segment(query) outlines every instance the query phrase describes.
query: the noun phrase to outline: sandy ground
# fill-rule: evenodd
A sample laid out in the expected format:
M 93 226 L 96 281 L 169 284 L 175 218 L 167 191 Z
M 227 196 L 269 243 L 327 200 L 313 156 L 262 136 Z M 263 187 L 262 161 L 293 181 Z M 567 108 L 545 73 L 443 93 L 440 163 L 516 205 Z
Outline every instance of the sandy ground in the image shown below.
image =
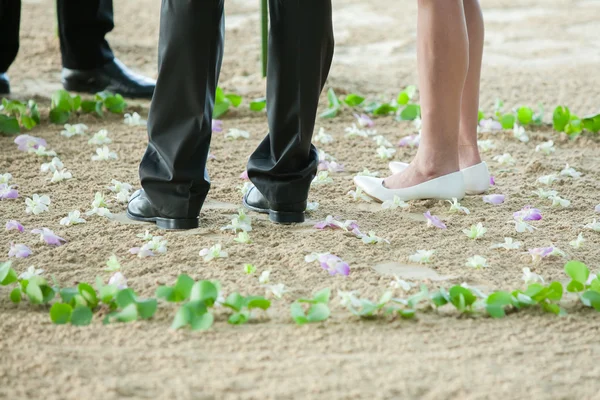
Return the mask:
M 289 318 L 289 303 L 320 288 L 360 291 L 361 296 L 375 298 L 390 286 L 391 277 L 382 273 L 381 263 L 403 264 L 416 249 L 438 250 L 428 272 L 447 277 L 439 282 L 424 281 L 434 287 L 466 282 L 490 290 L 522 287 L 521 269 L 532 264 L 526 254 L 488 249 L 506 236 L 520 239 L 526 248 L 555 245 L 597 271 L 600 261 L 600 235 L 587 230 L 584 247 L 575 250 L 567 244 L 595 217 L 593 207 L 600 202 L 598 138 L 583 137 L 572 143 L 545 127 L 531 132 L 531 142 L 523 145 L 504 133 L 484 137 L 495 141 L 497 149 L 484 154 L 498 183 L 492 192 L 507 194 L 508 202 L 497 207 L 483 203 L 480 196 L 469 197 L 462 203 L 473 211 L 469 216 L 450 215 L 447 204 L 416 201 L 407 212 L 387 212 L 372 204 L 348 202 L 352 175 L 365 167 L 386 173 L 386 162 L 376 159 L 376 146 L 369 140 L 344 140 L 344 128 L 352 124 L 352 116 L 317 122 L 337 139 L 322 148 L 346 165 L 346 172 L 334 175 L 334 183 L 314 188 L 310 198 L 321 205 L 306 224 L 294 227 L 273 227 L 263 216 L 254 215 L 253 245 L 240 245 L 220 230 L 240 204 L 239 179 L 247 157 L 266 132 L 265 116 L 241 108 L 225 118 L 225 128 L 243 128 L 251 133 L 251 140 L 231 142 L 215 134 L 209 168 L 214 185 L 203 213 L 200 230 L 162 233 L 169 241 L 169 253 L 143 261 L 127 253 L 147 226 L 125 222 L 122 205 L 112 204 L 117 221 L 91 217 L 87 224 L 66 228 L 57 223 L 69 210 L 87 210 L 96 191 L 104 191 L 112 179 L 138 184 L 137 166 L 145 147 L 145 127 L 127 127 L 118 116 L 100 120 L 85 115 L 76 119 L 95 131 L 108 128 L 120 159 L 110 164 L 89 162 L 95 147 L 88 146 L 86 137 L 62 138 L 59 128 L 45 122 L 31 133 L 46 139 L 76 178 L 53 186 L 39 172 L 40 158 L 17 152 L 11 138 L 0 138 L 0 173 L 11 172 L 22 196 L 19 200 L 0 202 L 0 222 L 18 218 L 28 229 L 45 226 L 69 240 L 67 245 L 53 249 L 38 242 L 36 235 L 2 232 L 0 246 L 7 251 L 10 241 L 28 244 L 35 255 L 13 263 L 18 272 L 33 264 L 67 285 L 109 275 L 101 269 L 112 252 L 118 256 L 131 287 L 143 296 L 152 296 L 157 284 L 171 284 L 180 272 L 198 279 L 220 279 L 226 292 L 262 293 L 258 280 L 241 272 L 246 261 L 271 272 L 272 281 L 285 283 L 291 291 L 254 323 L 238 327 L 228 326 L 224 313 L 218 312 L 215 327 L 206 333 L 171 332 L 168 327 L 176 309 L 163 304 L 152 321 L 104 327 L 98 319 L 90 327 L 53 326 L 45 309 L 9 303 L 7 289 L 0 289 L 0 399 L 91 399 L 383 398 L 446 399 L 520 398 L 599 399 L 600 315 L 571 305 L 568 316 L 560 318 L 534 311 L 515 313 L 503 320 L 425 313 L 414 321 L 358 321 L 333 299 L 331 319 L 322 325 L 296 327 Z M 565 104 L 580 115 L 599 111 L 600 51 L 596 18 L 600 8 L 598 1 L 522 1 L 491 0 L 484 3 L 487 31 L 481 106 L 489 114 L 496 96 L 505 100 L 506 106 L 545 104 L 548 119 L 555 104 Z M 390 2 L 335 0 L 336 57 L 328 85 L 339 91 L 391 98 L 404 86 L 415 83 L 415 2 Z M 59 87 L 60 60 L 50 0 L 30 1 L 24 1 L 21 54 L 10 71 L 16 97 L 45 96 Z M 227 44 L 221 86 L 250 98 L 262 96 L 264 84 L 259 75 L 258 2 L 228 1 Z M 116 30 L 108 37 L 119 58 L 139 71 L 155 76 L 159 3 L 130 0 L 116 3 Z M 552 187 L 573 202 L 570 208 L 558 211 L 532 194 L 538 176 L 560 171 L 568 163 L 584 174 L 581 179 L 558 182 Z M 390 246 L 367 246 L 338 231 L 314 231 L 312 224 L 330 214 L 359 221 L 360 226 L 392 241 Z M 312 251 L 337 253 L 353 266 L 348 278 L 330 277 L 315 264 L 304 263 L 303 256 Z M 544 217 L 533 234 L 517 234 L 507 220 L 527 203 L 542 209 Z M 37 216 L 25 215 L 24 199 L 34 193 L 51 195 L 50 212 Z M 412 125 L 379 119 L 376 128 L 392 142 L 414 131 Z M 563 280 L 564 258 L 551 258 L 532 268 L 546 278 Z M 208 265 L 199 258 L 198 251 L 219 242 L 227 248 L 231 257 Z M 460 231 L 480 221 L 490 230 L 480 242 L 469 241 Z M 429 209 L 449 225 L 446 231 L 426 229 L 421 214 Z M 491 268 L 474 270 L 464 267 L 467 257 L 484 254 Z M 517 161 L 516 167 L 505 171 L 491 157 L 509 151 Z M 553 157 L 534 152 L 536 145 L 551 138 L 558 143 Z M 399 149 L 396 160 L 409 160 L 415 150 Z M 146 116 L 148 103 L 137 106 Z M 417 282 L 411 274 L 402 277 Z

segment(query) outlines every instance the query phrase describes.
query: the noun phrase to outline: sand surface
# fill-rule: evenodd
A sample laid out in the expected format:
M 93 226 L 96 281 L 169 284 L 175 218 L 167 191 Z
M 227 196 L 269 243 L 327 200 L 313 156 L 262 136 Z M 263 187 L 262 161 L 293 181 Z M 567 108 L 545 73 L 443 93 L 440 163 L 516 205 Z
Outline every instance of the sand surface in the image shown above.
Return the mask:
M 247 105 L 224 118 L 225 127 L 250 131 L 250 140 L 233 142 L 215 134 L 209 168 L 214 183 L 198 231 L 161 233 L 170 241 L 168 253 L 143 261 L 127 253 L 148 226 L 127 222 L 123 217 L 124 205 L 112 204 L 117 221 L 92 216 L 86 224 L 65 228 L 58 223 L 71 210 L 87 211 L 96 191 L 105 191 L 112 178 L 138 185 L 137 166 L 146 146 L 146 128 L 125 126 L 117 115 L 101 120 L 85 115 L 72 121 L 88 124 L 92 132 L 108 129 L 120 160 L 104 164 L 89 161 L 96 147 L 87 145 L 87 137 L 64 138 L 47 120 L 31 134 L 45 138 L 76 178 L 53 186 L 39 172 L 40 158 L 17 151 L 10 138 L 0 137 L 0 173 L 11 172 L 22 196 L 17 200 L 0 202 L 0 223 L 16 218 L 28 229 L 46 226 L 69 241 L 59 249 L 46 246 L 33 234 L 1 231 L 0 248 L 6 253 L 10 242 L 27 243 L 35 255 L 13 263 L 19 273 L 33 264 L 66 286 L 110 275 L 102 269 L 112 252 L 119 257 L 130 286 L 143 296 L 152 296 L 157 284 L 171 284 L 180 272 L 198 279 L 219 279 L 226 293 L 262 294 L 257 276 L 245 276 L 241 265 L 251 261 L 260 271 L 271 270 L 271 281 L 284 283 L 291 291 L 253 323 L 237 327 L 226 324 L 226 313 L 218 310 L 216 326 L 204 334 L 168 330 L 176 308 L 162 303 L 152 321 L 103 326 L 98 318 L 90 327 L 53 326 L 45 308 L 10 304 L 7 289 L 0 288 L 0 399 L 175 399 L 358 398 L 447 399 L 522 398 L 591 399 L 600 397 L 600 314 L 577 306 L 568 307 L 569 315 L 561 318 L 535 311 L 514 313 L 502 320 L 458 317 L 455 313 L 424 313 L 415 321 L 358 321 L 333 298 L 331 319 L 324 324 L 296 327 L 289 317 L 289 303 L 322 288 L 359 291 L 362 297 L 375 298 L 389 288 L 393 271 L 415 283 L 426 283 L 432 288 L 466 282 L 486 290 L 523 288 L 521 268 L 528 266 L 548 280 L 565 280 L 562 269 L 566 259 L 582 259 L 596 272 L 600 267 L 600 234 L 583 230 L 583 225 L 600 216 L 593 209 L 600 201 L 600 139 L 587 136 L 573 142 L 545 127 L 535 129 L 527 145 L 514 140 L 511 132 L 481 136 L 495 141 L 496 149 L 484 154 L 497 183 L 492 192 L 508 195 L 507 203 L 497 206 L 482 203 L 481 196 L 468 197 L 461 203 L 472 211 L 469 216 L 449 215 L 447 203 L 415 201 L 407 211 L 384 211 L 376 204 L 352 203 L 345 193 L 353 188 L 351 177 L 366 166 L 385 175 L 387 162 L 376 158 L 376 146 L 370 139 L 344 140 L 344 129 L 354 122 L 350 114 L 316 123 L 336 138 L 334 143 L 320 146 L 346 166 L 346 172 L 333 175 L 334 183 L 313 188 L 309 200 L 321 203 L 305 225 L 277 228 L 255 213 L 252 245 L 241 245 L 221 229 L 240 205 L 239 178 L 248 156 L 267 131 L 265 114 L 248 112 Z M 597 19 L 600 3 L 593 1 L 521 1 L 492 0 L 484 2 L 487 27 L 481 106 L 489 114 L 497 97 L 504 99 L 506 108 L 543 103 L 549 119 L 555 105 L 564 103 L 581 116 L 600 109 L 600 45 Z M 403 86 L 416 83 L 415 42 L 416 2 L 334 1 L 337 50 L 328 86 L 341 93 L 357 92 L 370 97 L 392 98 Z M 21 53 L 10 71 L 15 98 L 37 95 L 46 108 L 48 95 L 59 87 L 60 59 L 51 0 L 24 1 Z M 221 86 L 250 98 L 262 96 L 265 85 L 259 76 L 258 2 L 236 0 L 227 2 L 228 30 Z M 115 3 L 117 29 L 108 37 L 118 57 L 136 70 L 155 76 L 159 2 L 128 0 Z M 555 209 L 533 194 L 538 176 L 558 172 L 568 163 L 584 174 L 579 180 L 564 179 L 551 187 L 573 203 L 569 209 Z M 356 220 L 364 231 L 373 230 L 392 244 L 370 247 L 339 231 L 316 231 L 311 225 L 329 215 Z M 567 258 L 550 258 L 534 266 L 527 254 L 488 249 L 506 237 L 517 238 L 528 248 L 556 245 L 567 253 Z M 352 265 L 350 277 L 331 277 L 315 263 L 306 264 L 303 257 L 312 251 L 337 253 Z M 528 203 L 540 208 L 545 216 L 534 233 L 518 234 L 506 220 Z M 415 130 L 411 124 L 378 118 L 376 130 L 393 143 Z M 46 193 L 53 199 L 49 212 L 37 216 L 25 215 L 24 197 Z M 400 268 L 417 249 L 436 249 L 430 269 Z M 229 251 L 229 258 L 205 264 L 197 252 L 219 242 Z M 421 213 L 429 210 L 447 223 L 447 231 L 426 229 Z M 489 231 L 480 241 L 469 241 L 460 231 L 482 221 Z M 487 257 L 490 267 L 482 271 L 464 267 L 467 258 L 477 254 Z M 537 144 L 550 139 L 556 141 L 557 152 L 550 157 L 534 151 Z M 494 155 L 510 152 L 518 164 L 509 170 L 492 160 Z M 568 244 L 582 231 L 588 242 L 576 250 Z M 399 148 L 395 160 L 410 160 L 415 150 Z M 148 103 L 132 102 L 145 117 Z M 434 272 L 444 279 L 431 280 Z

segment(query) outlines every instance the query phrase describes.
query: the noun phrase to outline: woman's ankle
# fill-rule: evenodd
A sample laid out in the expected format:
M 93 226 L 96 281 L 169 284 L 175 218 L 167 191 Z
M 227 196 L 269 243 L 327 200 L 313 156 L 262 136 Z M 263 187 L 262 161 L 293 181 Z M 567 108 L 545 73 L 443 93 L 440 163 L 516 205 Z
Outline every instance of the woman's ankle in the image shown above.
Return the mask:
M 458 152 L 459 156 L 459 161 L 460 169 L 464 169 L 480 163 L 482 162 L 480 154 L 478 148 L 477 144 L 471 145 L 465 145 L 459 144 Z

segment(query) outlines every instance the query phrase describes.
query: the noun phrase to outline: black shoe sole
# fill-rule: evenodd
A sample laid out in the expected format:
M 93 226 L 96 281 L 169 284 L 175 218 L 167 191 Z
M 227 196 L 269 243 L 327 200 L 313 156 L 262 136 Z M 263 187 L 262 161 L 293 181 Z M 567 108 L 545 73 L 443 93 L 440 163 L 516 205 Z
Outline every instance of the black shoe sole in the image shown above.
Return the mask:
M 249 205 L 244 197 L 243 202 L 243 206 L 248 209 L 256 212 L 265 214 L 269 214 L 269 220 L 274 223 L 287 225 L 290 224 L 301 223 L 305 222 L 305 212 L 291 212 L 277 211 L 270 209 L 259 208 Z
M 126 214 L 128 218 L 137 221 L 155 223 L 159 228 L 169 230 L 185 230 L 194 229 L 199 227 L 199 218 L 191 219 L 177 219 L 158 217 L 149 217 L 151 218 L 137 216 L 132 214 L 127 210 Z

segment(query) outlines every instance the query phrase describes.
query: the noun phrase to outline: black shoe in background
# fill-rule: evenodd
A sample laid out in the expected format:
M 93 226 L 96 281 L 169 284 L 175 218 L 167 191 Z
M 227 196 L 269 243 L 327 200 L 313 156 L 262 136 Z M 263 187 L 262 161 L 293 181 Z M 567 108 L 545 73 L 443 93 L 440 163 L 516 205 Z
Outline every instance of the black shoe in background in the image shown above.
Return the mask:
M 151 99 L 154 92 L 156 82 L 149 78 L 135 73 L 130 70 L 121 62 L 115 58 L 114 60 L 98 68 L 91 70 L 76 70 L 63 68 L 62 73 L 62 83 L 65 89 L 69 91 L 89 93 L 95 94 L 104 90 L 120 94 L 125 97 L 132 98 L 142 98 Z
M 0 95 L 5 95 L 10 94 L 10 84 L 9 79 L 6 73 L 0 73 Z

